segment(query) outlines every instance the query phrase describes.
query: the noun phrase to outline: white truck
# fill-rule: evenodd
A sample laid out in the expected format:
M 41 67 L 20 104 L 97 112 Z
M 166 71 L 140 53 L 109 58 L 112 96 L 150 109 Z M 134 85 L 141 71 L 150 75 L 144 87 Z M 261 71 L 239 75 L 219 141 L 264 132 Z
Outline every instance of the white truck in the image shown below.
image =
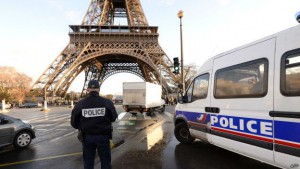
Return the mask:
M 143 113 L 144 111 L 149 116 L 153 115 L 154 111 L 158 109 L 162 110 L 163 112 L 165 107 L 164 102 L 165 101 L 161 99 L 162 91 L 162 86 L 160 85 L 155 84 L 147 82 L 124 82 L 123 85 L 123 107 L 125 111 L 134 114 L 137 112 Z

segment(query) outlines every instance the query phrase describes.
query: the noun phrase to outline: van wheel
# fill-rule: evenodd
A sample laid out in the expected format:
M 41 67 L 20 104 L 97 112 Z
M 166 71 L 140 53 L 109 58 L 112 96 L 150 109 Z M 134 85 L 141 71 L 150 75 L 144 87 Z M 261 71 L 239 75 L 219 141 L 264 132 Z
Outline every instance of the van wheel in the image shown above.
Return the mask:
M 192 143 L 195 139 L 195 138 L 191 136 L 187 125 L 183 122 L 178 123 L 175 127 L 174 134 L 176 138 L 179 142 L 189 144 L 187 143 Z
M 26 147 L 30 144 L 32 140 L 32 136 L 29 132 L 25 131 L 21 131 L 21 132 L 17 134 L 14 140 L 14 146 L 19 149 L 21 149 Z

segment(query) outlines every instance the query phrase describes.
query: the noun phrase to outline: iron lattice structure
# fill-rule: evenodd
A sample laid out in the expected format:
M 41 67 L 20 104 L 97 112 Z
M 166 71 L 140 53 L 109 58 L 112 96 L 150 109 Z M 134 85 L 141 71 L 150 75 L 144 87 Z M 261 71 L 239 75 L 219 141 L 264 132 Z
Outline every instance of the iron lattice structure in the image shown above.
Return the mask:
M 92 0 L 81 25 L 70 25 L 70 33 L 69 31 L 70 42 L 62 51 L 44 72 L 33 85 L 32 89 L 40 90 L 46 94 L 50 94 L 63 97 L 66 95 L 68 89 L 74 80 L 83 70 L 85 74 L 85 82 L 82 90 L 82 94 L 86 94 L 87 85 L 90 80 L 97 80 L 102 82 L 114 74 L 124 72 L 131 73 L 140 77 L 145 81 L 160 84 L 162 85 L 165 93 L 171 92 L 174 76 L 171 70 L 172 65 L 171 61 L 160 46 L 158 42 L 158 27 L 153 26 L 149 26 L 139 0 Z M 121 17 L 127 19 L 127 25 L 114 25 L 114 18 Z

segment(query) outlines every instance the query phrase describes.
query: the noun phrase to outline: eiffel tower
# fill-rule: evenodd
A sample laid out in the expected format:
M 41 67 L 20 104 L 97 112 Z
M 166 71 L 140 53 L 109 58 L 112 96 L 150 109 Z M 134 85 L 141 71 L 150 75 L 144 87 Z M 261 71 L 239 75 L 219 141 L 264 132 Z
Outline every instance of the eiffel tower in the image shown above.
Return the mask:
M 133 74 L 138 76 L 145 81 L 160 84 L 163 86 L 164 93 L 172 92 L 173 89 L 170 84 L 174 84 L 174 75 L 171 70 L 172 63 L 161 47 L 158 42 L 158 27 L 154 26 L 149 26 L 141 5 L 140 0 L 92 0 L 81 24 L 82 25 L 70 25 L 70 33 L 69 31 L 70 42 L 43 73 L 34 84 L 32 88 L 48 95 L 54 95 L 64 97 L 75 78 L 83 71 L 85 75 L 85 82 L 82 90 L 82 94 L 86 94 L 87 85 L 90 80 L 98 80 L 101 84 L 109 77 L 115 74 L 124 72 Z M 113 23 L 116 18 L 122 18 L 127 21 L 127 25 L 117 25 Z

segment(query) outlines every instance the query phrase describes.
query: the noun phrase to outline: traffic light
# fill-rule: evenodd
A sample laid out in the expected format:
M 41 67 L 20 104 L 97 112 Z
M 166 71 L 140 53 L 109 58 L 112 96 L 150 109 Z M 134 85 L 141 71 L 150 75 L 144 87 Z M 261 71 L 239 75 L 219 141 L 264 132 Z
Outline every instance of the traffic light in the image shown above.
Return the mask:
M 174 57 L 176 58 L 173 58 L 173 65 L 174 63 L 173 67 L 174 69 L 173 73 L 175 74 L 179 74 L 180 66 L 179 68 L 180 65 L 178 57 Z

